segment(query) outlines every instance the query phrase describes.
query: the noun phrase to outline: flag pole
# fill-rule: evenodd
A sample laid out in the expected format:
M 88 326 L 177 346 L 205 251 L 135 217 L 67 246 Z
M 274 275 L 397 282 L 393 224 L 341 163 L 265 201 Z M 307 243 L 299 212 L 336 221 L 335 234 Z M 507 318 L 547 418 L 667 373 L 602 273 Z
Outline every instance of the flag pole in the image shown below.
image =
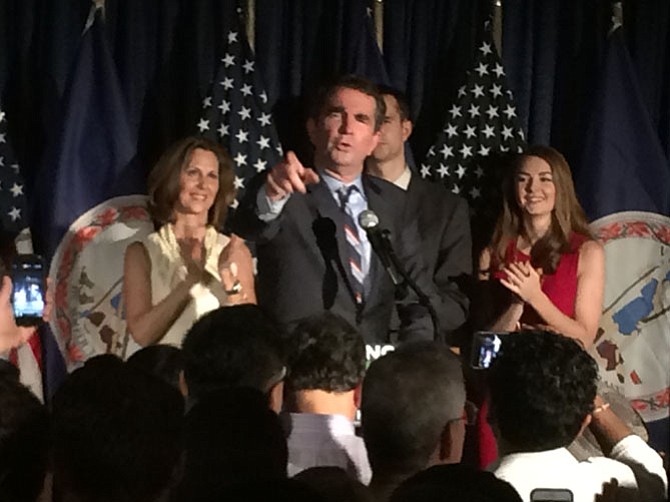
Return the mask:
M 611 35 L 616 29 L 620 28 L 623 24 L 623 9 L 621 1 L 617 1 L 612 3 L 612 19 L 611 17 L 612 25 L 608 34 Z
M 377 44 L 381 52 L 383 52 L 383 42 L 384 20 L 383 18 L 384 14 L 384 5 L 383 0 L 376 0 L 373 5 L 374 11 L 374 22 L 376 37 Z
M 492 20 L 493 24 L 492 29 L 492 34 L 495 47 L 497 51 L 498 55 L 502 56 L 502 15 L 503 13 L 502 0 L 492 0 Z
M 255 51 L 255 14 L 256 4 L 255 0 L 246 0 L 245 8 L 244 13 L 244 23 L 246 31 L 247 36 L 247 40 L 252 51 Z
M 100 10 L 102 18 L 104 19 L 105 13 L 105 0 L 91 0 L 91 7 L 83 30 L 82 31 L 82 35 L 91 27 L 95 19 L 95 16 L 98 10 Z

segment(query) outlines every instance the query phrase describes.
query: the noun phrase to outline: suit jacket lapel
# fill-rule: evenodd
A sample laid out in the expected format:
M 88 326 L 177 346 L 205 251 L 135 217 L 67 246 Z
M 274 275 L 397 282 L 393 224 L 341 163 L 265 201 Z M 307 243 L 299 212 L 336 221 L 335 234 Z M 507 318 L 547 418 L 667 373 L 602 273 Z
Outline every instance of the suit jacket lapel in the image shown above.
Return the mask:
M 363 186 L 365 191 L 369 209 L 375 212 L 380 220 L 380 224 L 383 228 L 387 213 L 385 210 L 385 202 L 382 195 L 381 190 L 374 177 L 369 176 L 364 174 L 362 178 Z M 383 267 L 380 260 L 375 251 L 371 249 L 369 277 L 369 281 L 371 285 L 369 289 L 369 303 L 373 303 L 372 300 L 376 294 L 380 293 L 379 281 L 386 272 Z

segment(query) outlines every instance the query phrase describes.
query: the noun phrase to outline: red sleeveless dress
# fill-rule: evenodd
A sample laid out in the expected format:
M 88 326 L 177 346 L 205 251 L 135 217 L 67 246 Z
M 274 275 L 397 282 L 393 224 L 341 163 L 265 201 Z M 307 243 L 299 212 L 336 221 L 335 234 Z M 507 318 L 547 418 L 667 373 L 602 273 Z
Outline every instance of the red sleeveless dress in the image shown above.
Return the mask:
M 570 238 L 570 252 L 561 255 L 555 274 L 544 274 L 541 278 L 541 289 L 558 309 L 568 317 L 574 317 L 577 286 L 577 277 L 579 257 L 579 251 L 583 243 L 589 239 L 587 236 L 573 233 Z M 516 262 L 526 262 L 530 261 L 530 256 L 518 250 L 516 246 L 516 239 L 508 245 L 505 255 L 505 264 Z M 521 324 L 545 324 L 542 318 L 531 308 L 527 306 L 521 319 Z M 504 278 L 505 274 L 501 271 L 495 271 L 492 276 L 497 279 Z
M 577 277 L 580 246 L 590 238 L 584 235 L 572 233 L 570 240 L 570 251 L 562 255 L 554 274 L 543 274 L 541 278 L 541 289 L 560 311 L 570 317 L 574 317 L 577 286 Z M 484 400 L 481 405 L 476 424 L 478 439 L 479 465 L 482 470 L 497 459 L 497 447 L 494 435 L 488 422 L 488 400 Z M 530 261 L 530 256 L 518 250 L 514 239 L 508 246 L 505 255 L 505 264 L 516 262 L 526 262 Z M 520 321 L 524 325 L 545 324 L 545 322 L 533 308 L 526 306 Z M 497 269 L 493 274 L 494 279 L 506 278 L 506 274 Z M 494 270 L 499 268 L 493 259 L 492 266 Z

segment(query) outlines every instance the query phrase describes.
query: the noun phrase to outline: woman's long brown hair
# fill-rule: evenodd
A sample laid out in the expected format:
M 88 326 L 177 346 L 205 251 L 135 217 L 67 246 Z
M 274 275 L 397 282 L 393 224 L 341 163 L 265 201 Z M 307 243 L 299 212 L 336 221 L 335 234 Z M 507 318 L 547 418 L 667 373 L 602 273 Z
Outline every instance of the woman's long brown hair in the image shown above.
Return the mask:
M 517 202 L 515 178 L 518 171 L 528 157 L 539 157 L 548 163 L 551 169 L 553 181 L 556 189 L 555 206 L 552 212 L 551 224 L 548 232 L 531 247 L 531 263 L 534 267 L 542 269 L 545 274 L 551 274 L 555 272 L 562 254 L 572 251 L 570 244 L 571 234 L 576 233 L 591 237 L 586 217 L 576 195 L 569 165 L 561 153 L 548 146 L 536 145 L 530 147 L 518 157 L 514 167 L 505 178 L 503 188 L 503 211 L 496 224 L 490 247 L 498 263 L 504 263 L 507 247 L 521 235 L 526 237 L 523 222 L 522 211 Z
M 197 148 L 211 152 L 217 157 L 219 173 L 219 188 L 213 205 L 208 212 L 208 224 L 219 228 L 225 221 L 228 206 L 233 200 L 235 196 L 233 163 L 227 151 L 220 145 L 209 139 L 202 137 L 191 136 L 178 141 L 170 146 L 163 154 L 149 175 L 148 184 L 150 200 L 149 211 L 157 227 L 173 221 L 174 215 L 174 206 L 179 197 L 181 172 L 190 162 L 193 152 Z

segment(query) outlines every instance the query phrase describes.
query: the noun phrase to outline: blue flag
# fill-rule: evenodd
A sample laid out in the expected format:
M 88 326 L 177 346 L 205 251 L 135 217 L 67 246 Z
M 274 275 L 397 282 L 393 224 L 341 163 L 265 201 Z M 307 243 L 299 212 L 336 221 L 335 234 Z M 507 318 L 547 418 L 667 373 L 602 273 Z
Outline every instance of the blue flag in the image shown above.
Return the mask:
M 82 36 L 76 59 L 65 88 L 59 124 L 53 129 L 55 133 L 47 147 L 36 190 L 38 197 L 38 237 L 46 255 L 51 257 L 69 227 L 81 214 L 112 196 L 130 193 L 146 193 L 143 172 L 134 165 L 136 142 L 131 136 L 131 127 L 125 111 L 125 105 L 115 67 L 107 42 L 100 10 L 96 10 L 91 24 Z
M 595 96 L 590 126 L 584 141 L 585 150 L 576 181 L 577 189 L 583 206 L 589 218 L 593 220 L 609 214 L 626 210 L 646 211 L 670 216 L 670 167 L 642 99 L 634 68 L 621 31 L 617 29 L 609 37 L 603 69 Z
M 634 68 L 626 47 L 621 29 L 617 28 L 610 34 L 599 83 L 595 90 L 591 120 L 585 140 L 581 166 L 575 178 L 577 192 L 589 218 L 594 221 L 591 229 L 604 244 L 606 259 L 605 295 L 598 335 L 591 353 L 599 364 L 602 381 L 625 395 L 646 422 L 650 444 L 659 451 L 669 452 L 668 424 L 670 387 L 670 369 L 667 364 L 670 344 L 670 304 L 667 293 L 670 282 L 670 168 L 642 99 Z
M 51 396 L 66 374 L 66 367 L 72 369 L 72 361 L 82 361 L 96 352 L 82 353 L 80 346 L 69 342 L 84 334 L 78 329 L 81 323 L 100 328 L 112 339 L 114 330 L 107 325 L 99 307 L 92 315 L 83 308 L 90 304 L 98 307 L 101 303 L 91 291 L 96 284 L 94 273 L 121 273 L 122 266 L 111 262 L 82 269 L 77 263 L 85 247 L 120 213 L 108 212 L 92 224 L 73 230 L 69 228 L 79 217 L 108 198 L 129 193 L 146 193 L 143 171 L 135 166 L 136 142 L 132 137 L 115 65 L 108 46 L 100 9 L 92 8 L 65 89 L 58 121 L 53 128 L 35 187 L 35 235 L 41 250 L 51 263 L 52 287 L 55 291 L 55 312 L 51 324 L 53 332 L 44 337 L 44 353 L 46 393 Z M 118 300 L 120 287 L 116 276 L 115 291 L 111 287 L 102 295 L 107 303 Z M 54 258 L 61 242 L 69 244 L 57 252 L 62 256 Z M 121 265 L 124 252 L 117 250 Z M 111 352 L 111 341 L 107 351 Z
M 346 71 L 366 77 L 377 84 L 390 85 L 390 81 L 383 57 L 376 40 L 372 3 L 370 2 L 367 6 L 362 2 L 355 5 L 351 14 L 351 37 L 347 46 Z

